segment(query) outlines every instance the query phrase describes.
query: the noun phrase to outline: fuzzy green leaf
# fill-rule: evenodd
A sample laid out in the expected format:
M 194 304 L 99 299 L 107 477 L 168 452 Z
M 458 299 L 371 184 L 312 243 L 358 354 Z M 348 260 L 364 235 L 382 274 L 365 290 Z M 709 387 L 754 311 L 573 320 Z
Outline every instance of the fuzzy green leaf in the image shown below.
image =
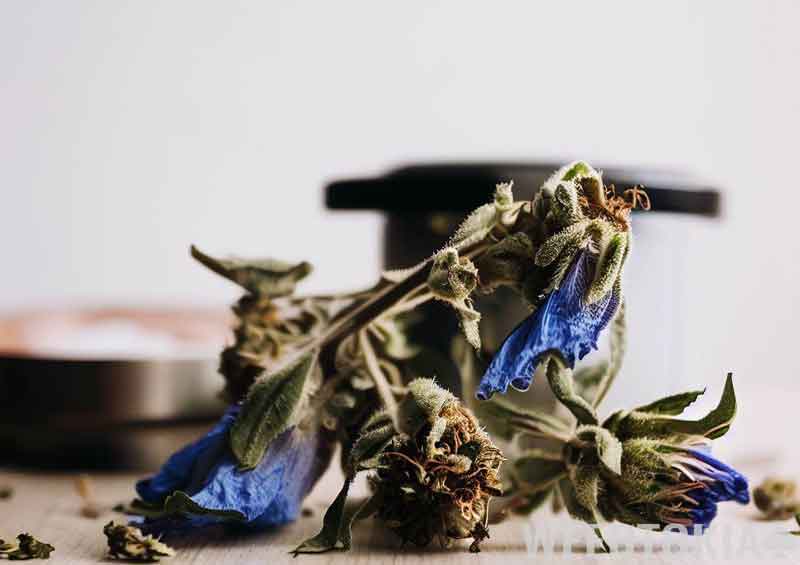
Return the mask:
M 308 262 L 293 264 L 270 259 L 256 260 L 246 260 L 234 258 L 226 259 L 217 259 L 205 254 L 192 245 L 191 255 L 209 269 L 239 285 L 248 291 L 259 296 L 276 297 L 291 295 L 294 291 L 296 284 L 311 273 L 312 267 Z
M 586 223 L 579 222 L 570 225 L 549 237 L 538 249 L 535 256 L 535 265 L 542 267 L 546 267 L 550 265 L 563 254 L 564 250 L 568 248 L 573 248 L 580 245 L 586 238 L 585 231 L 586 227 Z
M 599 479 L 599 474 L 595 468 L 587 466 L 576 469 L 572 479 L 564 479 L 559 482 L 559 490 L 563 502 L 569 513 L 573 518 L 583 521 L 592 526 L 595 534 L 600 541 L 605 552 L 609 554 L 610 548 L 604 538 L 601 530 L 597 525 L 599 521 L 598 510 L 598 495 L 600 490 Z
M 303 542 L 292 552 L 296 555 L 302 553 L 320 553 L 333 550 L 349 550 L 351 546 L 351 531 L 353 522 L 358 519 L 367 517 L 377 510 L 378 499 L 375 495 L 354 511 L 345 509 L 350 486 L 356 475 L 360 471 L 374 468 L 378 465 L 381 453 L 389 444 L 396 433 L 390 415 L 382 410 L 370 417 L 362 427 L 358 438 L 351 449 L 346 471 L 347 474 L 342 488 L 336 498 L 327 510 L 323 519 L 323 527 L 317 535 Z
M 571 479 L 566 478 L 559 480 L 558 487 L 561 499 L 570 516 L 575 519 L 580 520 L 589 524 L 596 524 L 596 517 L 594 513 L 591 509 L 585 507 L 580 501 L 575 487 Z
M 320 553 L 332 550 L 349 550 L 351 546 L 351 523 L 347 520 L 345 506 L 352 480 L 348 478 L 344 483 L 342 488 L 333 502 L 326 511 L 323 521 L 323 527 L 317 535 L 304 541 L 293 550 L 294 555 L 302 553 Z
M 272 440 L 289 427 L 293 416 L 302 399 L 306 383 L 316 366 L 317 351 L 310 351 L 295 360 L 277 372 L 261 378 L 253 384 L 246 398 L 240 414 L 230 430 L 230 444 L 233 452 L 243 469 L 253 469 L 259 463 Z
M 705 389 L 701 390 L 693 391 L 672 395 L 635 409 L 636 412 L 652 414 L 677 416 L 681 414 L 686 408 L 696 401 L 699 397 L 705 393 Z
M 721 437 L 728 431 L 736 413 L 737 407 L 731 372 L 726 379 L 724 391 L 717 407 L 704 417 L 699 420 L 693 421 L 676 419 L 664 416 L 655 416 L 651 414 L 635 411 L 623 417 L 618 417 L 614 423 L 617 427 L 617 435 L 623 439 L 634 437 L 667 437 L 675 435 L 700 435 L 713 439 Z
M 359 506 L 348 509 L 346 503 L 351 482 L 348 478 L 334 501 L 327 510 L 323 520 L 323 528 L 317 535 L 304 541 L 291 552 L 295 556 L 302 554 L 321 553 L 334 550 L 347 551 L 352 547 L 352 527 L 355 521 L 364 519 L 374 514 L 380 505 L 380 499 L 378 494 L 372 496 Z
M 598 423 L 597 416 L 592 406 L 575 392 L 573 385 L 572 372 L 557 355 L 552 354 L 545 357 L 543 362 L 546 363 L 546 373 L 550 387 L 556 397 L 564 406 L 568 408 L 581 424 L 594 425 Z
M 607 246 L 603 251 L 596 268 L 596 275 L 587 292 L 586 298 L 587 304 L 593 304 L 607 295 L 612 289 L 619 279 L 627 253 L 628 237 L 626 233 L 616 233 L 611 239 Z
M 622 470 L 621 466 L 622 464 L 623 448 L 621 443 L 609 430 L 596 426 L 584 426 L 577 429 L 577 437 L 583 440 L 592 441 L 595 445 L 598 458 L 603 466 L 609 471 L 617 475 L 621 475 Z
M 370 417 L 361 429 L 359 437 L 354 443 L 349 456 L 348 472 L 353 476 L 360 471 L 377 467 L 381 453 L 391 442 L 396 433 L 391 417 L 387 412 L 381 411 Z

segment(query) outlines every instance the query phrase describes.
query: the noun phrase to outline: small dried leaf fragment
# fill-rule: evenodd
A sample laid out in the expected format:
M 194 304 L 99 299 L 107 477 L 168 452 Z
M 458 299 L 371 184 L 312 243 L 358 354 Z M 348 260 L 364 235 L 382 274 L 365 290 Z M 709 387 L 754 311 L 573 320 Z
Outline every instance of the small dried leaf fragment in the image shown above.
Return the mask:
M 10 560 L 49 559 L 50 555 L 55 549 L 52 545 L 40 541 L 26 533 L 22 533 L 17 536 L 17 544 L 6 543 L 0 540 L 0 556 L 3 556 Z
M 114 558 L 142 562 L 157 562 L 163 557 L 169 557 L 175 554 L 174 550 L 159 540 L 150 535 L 145 536 L 138 528 L 120 524 L 116 524 L 112 521 L 105 526 L 103 531 L 107 538 L 109 556 Z

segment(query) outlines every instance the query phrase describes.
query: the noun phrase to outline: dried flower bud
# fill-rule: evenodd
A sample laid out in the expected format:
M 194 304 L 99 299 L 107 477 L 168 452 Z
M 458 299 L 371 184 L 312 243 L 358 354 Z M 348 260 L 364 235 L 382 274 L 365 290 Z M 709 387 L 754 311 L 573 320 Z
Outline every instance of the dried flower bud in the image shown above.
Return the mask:
M 710 440 L 721 436 L 728 430 L 736 411 L 736 401 L 730 374 L 718 406 L 705 417 L 695 421 L 674 419 L 703 392 L 696 391 L 667 397 L 627 413 L 618 413 L 607 420 L 602 426 L 579 426 L 574 439 L 563 450 L 569 478 L 560 490 L 572 515 L 595 525 L 601 518 L 633 525 L 652 524 L 685 526 L 689 533 L 702 533 L 716 516 L 718 503 L 732 500 L 746 505 L 749 501 L 748 483 L 745 477 L 710 454 Z
M 428 285 L 433 293 L 440 299 L 450 301 L 461 301 L 467 299 L 477 285 L 478 276 L 476 267 L 467 257 L 459 257 L 458 251 L 453 246 L 442 250 L 436 255 L 428 281 Z
M 109 556 L 120 559 L 145 562 L 158 562 L 160 558 L 174 555 L 174 550 L 159 540 L 150 535 L 145 536 L 138 528 L 121 524 L 117 525 L 112 521 L 105 526 L 103 531 L 107 538 Z
M 786 520 L 800 513 L 800 499 L 798 495 L 796 482 L 790 479 L 768 478 L 753 490 L 753 499 L 757 508 L 764 513 L 766 518 L 772 520 Z
M 382 463 L 371 480 L 380 501 L 378 516 L 405 541 L 424 546 L 437 539 L 445 547 L 455 539 L 473 538 L 474 542 L 470 549 L 476 551 L 481 540 L 489 536 L 486 528 L 489 502 L 492 496 L 501 495 L 499 469 L 503 459 L 499 450 L 480 428 L 477 419 L 456 398 L 429 379 L 416 379 L 409 387 L 409 394 L 401 406 L 400 425 L 406 433 L 395 438 L 380 458 Z

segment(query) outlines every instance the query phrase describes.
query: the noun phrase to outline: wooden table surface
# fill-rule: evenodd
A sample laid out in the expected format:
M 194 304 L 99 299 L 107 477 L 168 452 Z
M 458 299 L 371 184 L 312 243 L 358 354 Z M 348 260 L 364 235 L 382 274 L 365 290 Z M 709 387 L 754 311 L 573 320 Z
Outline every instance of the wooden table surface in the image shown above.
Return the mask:
M 340 479 L 334 471 L 327 475 L 310 496 L 307 506 L 314 513 L 284 528 L 271 532 L 235 538 L 226 537 L 215 531 L 173 544 L 178 553 L 166 563 L 226 564 L 299 562 L 305 560 L 316 563 L 413 563 L 424 557 L 431 565 L 468 562 L 476 564 L 530 562 L 544 563 L 570 561 L 606 563 L 696 563 L 700 561 L 742 563 L 800 563 L 800 538 L 788 534 L 791 522 L 759 522 L 754 508 L 724 504 L 713 528 L 703 539 L 646 532 L 611 524 L 604 529 L 611 546 L 630 545 L 610 555 L 586 553 L 583 540 L 592 540 L 591 529 L 564 516 L 554 516 L 545 510 L 528 519 L 515 519 L 491 527 L 491 538 L 484 543 L 480 554 L 469 554 L 466 541 L 448 550 L 400 548 L 393 536 L 371 520 L 360 525 L 355 532 L 356 548 L 350 552 L 298 557 L 296 561 L 287 553 L 297 542 L 317 532 L 326 505 L 340 486 Z M 97 501 L 104 506 L 104 514 L 93 520 L 80 515 L 81 501 L 75 489 L 75 474 L 13 471 L 0 471 L 0 483 L 14 486 L 14 497 L 0 502 L 0 537 L 11 538 L 22 529 L 57 547 L 50 560 L 56 563 L 86 563 L 113 562 L 105 554 L 106 543 L 101 527 L 110 520 L 126 520 L 111 510 L 112 505 L 132 498 L 132 486 L 138 474 L 94 474 L 92 480 Z M 527 546 L 535 536 L 539 541 L 556 540 L 559 533 L 567 536 L 567 542 L 575 545 L 574 549 L 560 550 L 557 543 L 554 551 L 541 547 L 536 554 L 529 552 Z M 632 547 L 638 542 L 646 545 Z

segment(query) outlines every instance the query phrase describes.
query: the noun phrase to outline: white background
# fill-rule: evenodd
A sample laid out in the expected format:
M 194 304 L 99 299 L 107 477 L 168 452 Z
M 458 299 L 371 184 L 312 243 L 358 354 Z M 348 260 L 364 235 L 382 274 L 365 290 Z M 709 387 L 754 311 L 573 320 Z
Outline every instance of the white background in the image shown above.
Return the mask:
M 696 172 L 725 188 L 725 218 L 713 227 L 679 239 L 690 243 L 685 254 L 691 285 L 672 306 L 688 313 L 683 366 L 716 394 L 724 371 L 735 370 L 744 395 L 750 387 L 780 387 L 798 378 L 797 332 L 800 262 L 798 255 L 798 138 L 800 131 L 800 3 L 788 1 L 542 2 L 317 2 L 1 1 L 0 19 L 0 310 L 63 303 L 228 303 L 237 291 L 187 259 L 192 241 L 208 251 L 313 260 L 318 270 L 310 289 L 343 289 L 370 283 L 380 261 L 380 218 L 368 213 L 326 213 L 322 203 L 323 182 L 337 176 L 376 173 L 398 163 L 422 159 L 583 159 L 610 164 L 671 166 Z M 781 421 L 761 409 L 759 422 Z

